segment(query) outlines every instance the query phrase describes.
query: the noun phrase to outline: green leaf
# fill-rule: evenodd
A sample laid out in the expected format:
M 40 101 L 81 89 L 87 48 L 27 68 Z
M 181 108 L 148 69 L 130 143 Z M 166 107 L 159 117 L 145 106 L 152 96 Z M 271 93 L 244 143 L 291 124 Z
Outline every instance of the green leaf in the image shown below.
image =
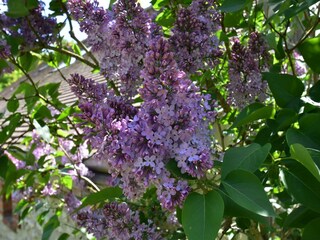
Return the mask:
M 320 171 L 319 169 L 311 157 L 307 149 L 300 144 L 294 144 L 290 146 L 290 150 L 291 156 L 292 158 L 298 161 L 308 169 L 316 179 L 320 182 Z
M 37 65 L 39 58 L 35 56 L 30 53 L 31 52 L 25 52 L 27 53 L 23 53 L 19 58 L 19 61 L 22 67 L 27 72 L 29 72 L 34 69 Z
M 241 169 L 246 170 L 252 172 L 256 171 L 259 168 L 266 158 L 271 148 L 271 144 L 267 144 L 262 147 L 258 144 L 255 143 L 245 147 L 235 147 L 231 148 L 226 151 L 222 165 L 222 171 L 221 178 L 223 179 L 232 171 L 237 169 Z
M 163 7 L 169 4 L 170 2 L 170 0 L 153 0 L 151 1 L 153 8 L 157 11 L 158 11 Z
M 58 218 L 57 215 L 52 216 L 49 220 L 45 225 L 43 229 L 42 240 L 49 240 L 50 238 L 50 237 L 55 229 L 60 226 L 60 223 Z
M 298 117 L 298 113 L 293 110 L 288 108 L 283 108 L 285 109 L 281 109 L 276 113 L 274 121 L 273 119 L 269 119 L 267 123 L 274 131 L 274 132 L 278 132 L 279 131 L 284 130 L 290 126 L 292 124 L 297 121 Z
M 99 191 L 100 192 L 93 193 L 89 195 L 82 200 L 82 204 L 80 207 L 80 209 L 86 206 L 90 205 L 94 205 L 100 203 L 102 203 L 107 200 L 111 200 L 117 198 L 118 198 L 122 195 L 122 191 L 121 188 L 117 187 L 109 187 L 111 188 L 106 188 Z
M 320 81 L 318 81 L 310 88 L 309 93 L 309 95 L 312 100 L 316 102 L 320 102 Z
M 63 120 L 72 115 L 73 112 L 74 114 L 74 107 L 72 106 L 68 106 L 70 107 L 65 108 L 61 113 L 57 119 L 57 121 L 59 121 Z
M 72 48 L 74 52 L 75 53 L 80 56 L 81 56 L 81 51 L 80 47 L 76 44 L 74 44 L 73 43 Z
M 286 136 L 287 141 L 289 146 L 295 143 L 299 143 L 304 146 L 308 148 L 320 149 L 320 124 L 319 126 L 320 118 L 320 114 L 318 113 L 311 113 L 304 115 L 299 121 L 299 126 L 300 126 L 299 130 L 295 129 L 292 128 L 287 131 Z
M 246 0 L 224 0 L 221 7 L 219 9 L 224 12 L 235 12 L 243 9 L 247 6 L 250 1 Z
M 300 207 L 296 208 L 286 217 L 283 225 L 285 229 L 294 228 L 304 228 L 306 224 L 315 218 L 320 217 L 319 213 L 317 213 L 309 209 L 304 206 L 298 206 Z
M 320 66 L 318 63 L 318 62 L 320 58 L 320 37 L 315 37 L 317 38 L 308 38 L 299 45 L 298 48 L 308 66 L 315 72 L 318 73 L 320 73 Z
M 301 80 L 291 75 L 285 74 L 267 73 L 263 73 L 263 78 L 267 80 L 269 85 L 269 87 L 276 101 L 277 105 L 283 108 L 292 108 L 296 110 L 299 110 L 300 104 L 300 98 L 304 90 L 304 85 L 301 81 Z
M 64 233 L 60 235 L 58 239 L 59 240 L 66 240 L 71 236 L 69 234 L 65 233 Z
M 210 240 L 215 239 L 219 230 L 223 219 L 224 205 L 223 200 L 219 193 L 215 191 L 211 191 L 205 195 L 203 195 L 196 193 L 191 193 L 185 201 L 182 211 L 182 225 L 186 234 L 190 240 Z
M 302 235 L 302 240 L 313 240 L 318 239 L 318 238 L 320 235 L 320 218 L 319 218 L 312 220 L 305 228 Z
M 61 178 L 61 184 L 63 185 L 70 190 L 72 190 L 73 182 L 72 177 L 68 175 L 64 176 Z
M 7 108 L 9 110 L 7 111 L 14 112 L 18 109 L 19 105 L 19 100 L 14 96 L 10 98 L 7 104 Z
M 174 22 L 175 21 L 174 16 L 171 10 L 170 9 L 166 9 L 160 13 L 156 18 L 156 22 L 161 26 L 169 28 L 172 27 L 172 26 Z
M 270 203 L 262 185 L 257 177 L 253 174 L 249 172 L 238 169 L 240 170 L 235 170 L 229 173 L 222 182 L 223 185 L 227 193 L 230 197 L 232 199 L 238 204 L 244 208 L 257 214 L 262 216 L 269 217 L 274 217 L 275 213 Z
M 318 180 L 311 174 L 309 172 L 303 165 L 298 162 L 294 160 L 287 161 L 282 161 L 288 169 L 282 169 L 280 173 L 281 179 L 289 193 L 293 196 L 296 201 L 302 204 L 312 210 L 320 213 L 320 193 L 319 188 L 320 190 L 320 184 Z
M 39 4 L 38 0 L 27 0 L 26 3 L 26 7 L 30 10 L 31 10 L 38 7 L 39 5 Z
M 261 119 L 266 119 L 272 117 L 274 110 L 272 106 L 264 106 L 263 104 L 259 103 L 254 103 L 247 106 L 239 113 L 239 114 L 236 119 L 231 128 L 238 127 L 252 122 Z
M 224 216 L 227 217 L 242 217 L 251 219 L 261 223 L 267 226 L 269 223 L 270 225 L 269 218 L 259 215 L 242 207 L 233 200 L 226 192 L 223 186 L 224 185 L 220 185 L 220 192 L 223 199 L 225 208 L 224 209 Z
M 28 15 L 29 15 L 29 11 L 27 7 L 26 8 L 25 0 L 8 0 L 7 3 L 8 10 L 6 13 L 7 16 L 14 18 L 24 17 Z

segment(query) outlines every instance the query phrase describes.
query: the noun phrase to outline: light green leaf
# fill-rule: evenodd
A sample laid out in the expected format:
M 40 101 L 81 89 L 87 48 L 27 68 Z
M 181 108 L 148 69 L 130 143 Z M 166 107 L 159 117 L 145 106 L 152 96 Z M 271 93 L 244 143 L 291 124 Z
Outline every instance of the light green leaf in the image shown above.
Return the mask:
M 292 158 L 298 161 L 308 169 L 319 182 L 320 182 L 320 171 L 310 155 L 307 149 L 300 144 L 294 144 L 290 146 L 290 150 L 291 156 Z
M 219 230 L 223 219 L 224 205 L 223 200 L 219 193 L 215 191 L 211 191 L 205 195 L 203 195 L 196 193 L 191 193 L 185 201 L 182 211 L 182 223 L 184 230 L 186 234 L 190 240 L 210 240 L 215 239 Z
M 72 177 L 68 175 L 64 176 L 61 178 L 61 184 L 63 185 L 70 190 L 72 190 L 73 182 Z

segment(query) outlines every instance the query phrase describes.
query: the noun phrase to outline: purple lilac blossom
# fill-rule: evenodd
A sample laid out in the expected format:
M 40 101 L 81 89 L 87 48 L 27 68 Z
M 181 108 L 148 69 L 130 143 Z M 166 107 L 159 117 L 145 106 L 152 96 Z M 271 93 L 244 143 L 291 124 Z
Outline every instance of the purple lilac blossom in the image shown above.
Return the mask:
M 68 6 L 75 19 L 80 22 L 81 29 L 88 34 L 88 43 L 92 46 L 92 50 L 97 57 L 100 63 L 101 74 L 112 81 L 121 81 L 120 90 L 121 94 L 129 99 L 133 97 L 137 94 L 137 89 L 141 83 L 141 79 L 139 78 L 140 72 L 143 66 L 143 58 L 148 46 L 149 39 L 151 38 L 155 28 L 148 15 L 135 0 L 119 0 L 113 7 L 112 11 L 104 10 L 98 6 L 97 1 L 93 1 L 69 0 Z
M 307 69 L 305 63 L 303 62 L 303 58 L 298 52 L 294 51 L 293 54 L 293 56 L 295 60 L 295 67 L 296 75 L 298 76 L 302 76 L 307 73 Z
M 44 9 L 44 3 L 41 1 L 39 1 L 39 6 L 29 11 L 29 15 L 25 17 L 17 18 L 11 18 L 5 15 L 4 13 L 0 15 L 0 26 L 5 33 L 11 36 L 21 38 L 23 41 L 20 46 L 20 51 L 27 51 L 31 50 L 40 46 L 45 46 L 54 43 L 56 40 L 57 35 L 56 31 L 57 23 L 55 18 L 49 17 L 43 15 Z
M 0 39 L 0 59 L 5 59 L 9 57 L 11 53 L 10 48 L 10 47 L 7 42 L 6 40 L 2 39 Z
M 26 163 L 23 161 L 16 158 L 10 153 L 8 151 L 4 151 L 4 154 L 7 155 L 7 156 L 11 162 L 15 165 L 16 169 L 22 169 L 26 167 Z
M 76 213 L 73 212 L 82 204 L 72 193 L 68 193 L 65 197 L 65 201 L 68 211 L 72 214 L 72 218 L 76 221 L 79 226 L 84 227 L 98 239 L 102 239 L 106 238 L 112 240 L 127 240 L 132 239 L 132 240 L 155 239 L 162 239 L 152 222 L 149 219 L 148 224 L 140 222 L 139 212 L 131 210 L 126 203 L 122 203 L 112 202 L 105 205 L 103 209 L 94 209 L 87 207 L 80 210 Z
M 143 101 L 139 107 L 134 107 L 126 100 L 119 96 L 115 96 L 110 92 L 98 97 L 99 101 L 93 102 L 91 97 L 86 100 L 85 96 L 93 96 L 92 92 L 96 93 L 96 86 L 89 79 L 81 78 L 81 84 L 74 84 L 73 90 L 80 95 L 80 108 L 83 112 L 78 116 L 88 124 L 83 130 L 84 135 L 88 142 L 97 152 L 94 157 L 104 162 L 113 179 L 118 181 L 126 197 L 133 200 L 141 197 L 148 187 L 155 185 L 158 189 L 158 197 L 163 207 L 172 210 L 177 206 L 181 206 L 189 191 L 189 187 L 186 181 L 170 178 L 170 174 L 164 166 L 171 160 L 175 160 L 182 173 L 187 173 L 196 178 L 204 177 L 206 171 L 212 167 L 213 163 L 211 156 L 211 142 L 208 129 L 209 121 L 214 119 L 215 113 L 211 111 L 209 104 L 210 98 L 199 93 L 199 89 L 189 80 L 184 72 L 177 70 L 177 64 L 171 51 L 169 43 L 160 37 L 151 41 L 150 50 L 146 53 L 144 68 L 141 75 L 144 80 L 142 87 L 139 91 Z
M 176 21 L 172 30 L 173 35 L 170 37 L 169 41 L 174 51 L 179 68 L 189 73 L 193 73 L 201 69 L 207 69 L 216 66 L 219 62 L 219 57 L 221 56 L 221 52 L 219 48 L 219 40 L 214 34 L 219 29 L 220 23 L 220 16 L 216 9 L 216 3 L 214 0 L 208 1 L 200 0 L 196 0 L 187 8 L 183 8 L 179 10 Z
M 249 43 L 249 47 L 242 46 L 238 39 L 235 39 L 231 51 L 231 58 L 229 61 L 229 84 L 227 85 L 228 93 L 228 102 L 235 107 L 241 108 L 256 101 L 263 102 L 266 98 L 267 83 L 262 80 L 261 72 L 266 71 L 269 67 L 270 56 L 268 53 L 266 43 L 260 35 L 254 32 L 250 36 Z
M 47 196 L 52 196 L 57 194 L 57 190 L 55 189 L 51 183 L 49 183 L 46 185 L 45 186 L 41 192 L 42 195 Z

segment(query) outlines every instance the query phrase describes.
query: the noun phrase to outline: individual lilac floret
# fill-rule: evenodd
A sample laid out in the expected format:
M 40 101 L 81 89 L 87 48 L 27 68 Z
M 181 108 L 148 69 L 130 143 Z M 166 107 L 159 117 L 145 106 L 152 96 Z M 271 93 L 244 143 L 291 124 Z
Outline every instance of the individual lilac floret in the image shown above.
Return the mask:
M 256 101 L 263 102 L 266 98 L 267 83 L 262 80 L 261 72 L 267 70 L 269 66 L 269 58 L 270 60 L 265 41 L 256 33 L 251 33 L 249 41 L 249 48 L 242 46 L 238 39 L 235 40 L 231 50 L 231 58 L 229 61 L 229 77 L 230 81 L 227 86 L 228 92 L 228 102 L 232 105 L 241 109 L 241 108 Z
M 183 8 L 179 10 L 176 21 L 172 30 L 173 34 L 169 40 L 175 53 L 176 58 L 179 68 L 187 72 L 193 73 L 197 71 L 214 67 L 219 61 L 219 56 L 221 56 L 221 52 L 219 48 L 219 43 L 218 38 L 213 34 L 218 30 L 220 21 L 220 16 L 215 9 L 216 5 L 215 1 L 210 1 L 196 0 L 187 8 Z

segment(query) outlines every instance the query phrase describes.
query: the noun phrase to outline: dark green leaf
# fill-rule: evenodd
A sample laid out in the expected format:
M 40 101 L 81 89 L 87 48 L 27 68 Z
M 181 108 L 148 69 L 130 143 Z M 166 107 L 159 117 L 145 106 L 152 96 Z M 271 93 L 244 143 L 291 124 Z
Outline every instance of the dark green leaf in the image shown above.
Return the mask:
M 293 210 L 286 218 L 284 222 L 284 227 L 285 229 L 294 228 L 304 228 L 306 224 L 315 218 L 320 217 L 319 213 L 317 213 L 303 206 L 299 206 L 299 207 Z
M 117 187 L 109 187 L 111 188 L 106 188 L 101 190 L 101 191 L 94 193 L 91 194 L 86 197 L 82 200 L 82 205 L 79 207 L 82 208 L 89 205 L 94 205 L 100 203 L 102 203 L 107 200 L 111 200 L 117 198 L 118 198 L 122 195 L 122 191 L 121 188 Z
M 220 8 L 221 11 L 226 12 L 235 12 L 243 9 L 247 6 L 250 1 L 246 0 L 224 0 L 221 7 Z
M 64 233 L 60 235 L 58 239 L 59 240 L 66 240 L 71 236 L 69 234 L 65 233 Z
M 226 217 L 242 217 L 252 219 L 263 224 L 267 226 L 268 225 L 270 224 L 269 219 L 268 217 L 264 217 L 246 209 L 242 207 L 233 200 L 226 192 L 222 184 L 220 187 L 221 191 L 220 192 L 223 199 L 225 208 L 224 215 Z
M 52 235 L 53 231 L 58 227 L 59 227 L 60 223 L 58 218 L 57 215 L 52 216 L 49 220 L 45 225 L 43 231 L 42 238 L 40 239 L 45 240 L 49 240 L 51 235 Z
M 312 100 L 316 102 L 320 102 L 320 81 L 317 81 L 313 87 L 312 85 L 312 87 L 309 91 L 309 95 Z
M 303 43 L 298 46 L 298 48 L 303 57 L 305 61 L 312 70 L 317 73 L 320 73 L 320 67 L 318 63 L 318 62 L 320 58 L 320 37 L 315 37 L 317 38 L 307 38 Z
M 39 4 L 38 0 L 26 0 L 26 5 L 27 9 L 31 10 L 32 9 L 36 8 L 40 5 Z
M 290 126 L 292 124 L 297 121 L 298 117 L 298 115 L 294 110 L 286 108 L 282 109 L 281 109 L 276 113 L 274 121 L 273 119 L 269 119 L 268 122 L 268 126 L 270 126 L 274 131 L 275 132 L 279 131 L 284 130 Z
M 219 193 L 215 191 L 211 191 L 205 195 L 201 195 L 197 193 L 191 193 L 185 201 L 182 211 L 182 223 L 184 230 L 186 234 L 190 240 L 210 240 L 215 239 L 219 230 L 223 219 L 224 205 L 223 201 Z
M 255 143 L 245 147 L 237 147 L 231 148 L 226 151 L 222 165 L 222 172 L 221 176 L 223 180 L 232 170 L 241 169 L 253 172 L 259 168 L 266 158 L 271 148 L 271 144 L 267 144 L 262 147 L 258 144 Z
M 280 175 L 283 182 L 289 193 L 293 196 L 295 200 L 312 210 L 320 213 L 320 193 L 319 188 L 320 190 L 320 184 L 318 180 L 311 174 L 309 172 L 304 166 L 295 160 L 289 161 L 283 161 L 287 168 L 282 170 Z
M 271 106 L 264 106 L 263 104 L 259 103 L 254 103 L 244 108 L 239 114 L 236 119 L 231 128 L 238 127 L 246 124 L 251 123 L 257 120 L 262 119 L 266 119 L 272 117 L 273 113 L 273 107 Z
M 14 96 L 10 98 L 7 104 L 7 108 L 9 110 L 7 111 L 14 112 L 18 109 L 19 105 L 19 100 Z
M 302 235 L 302 240 L 313 240 L 317 239 L 320 235 L 320 218 L 318 218 L 313 220 L 305 227 L 305 228 Z
M 244 208 L 257 214 L 263 216 L 270 217 L 274 217 L 275 215 L 274 211 L 270 203 L 262 185 L 257 177 L 253 174 L 249 172 L 238 169 L 240 170 L 235 170 L 229 173 L 222 182 L 223 185 L 227 193 L 230 197 L 232 199 L 238 204 Z
M 277 105 L 283 108 L 292 108 L 296 110 L 296 111 L 299 110 L 300 104 L 300 98 L 304 90 L 304 84 L 297 78 L 291 75 L 286 74 L 264 73 L 263 78 L 267 80 L 271 91 L 276 101 Z

